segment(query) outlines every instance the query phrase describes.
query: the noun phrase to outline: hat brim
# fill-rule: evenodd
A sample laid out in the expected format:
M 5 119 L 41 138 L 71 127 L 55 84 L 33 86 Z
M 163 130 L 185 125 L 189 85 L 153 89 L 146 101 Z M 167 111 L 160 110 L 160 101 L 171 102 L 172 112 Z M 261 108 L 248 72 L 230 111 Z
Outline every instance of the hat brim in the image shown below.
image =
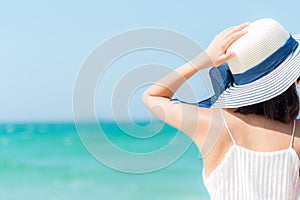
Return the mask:
M 234 84 L 228 88 L 220 95 L 216 101 L 212 106 L 212 108 L 236 108 L 240 107 L 247 106 L 259 103 L 269 100 L 281 94 L 285 91 L 297 80 L 300 75 L 300 35 L 292 35 L 298 43 L 298 46 L 294 52 L 283 62 L 275 69 L 271 72 L 259 79 L 250 83 L 242 85 L 238 85 Z

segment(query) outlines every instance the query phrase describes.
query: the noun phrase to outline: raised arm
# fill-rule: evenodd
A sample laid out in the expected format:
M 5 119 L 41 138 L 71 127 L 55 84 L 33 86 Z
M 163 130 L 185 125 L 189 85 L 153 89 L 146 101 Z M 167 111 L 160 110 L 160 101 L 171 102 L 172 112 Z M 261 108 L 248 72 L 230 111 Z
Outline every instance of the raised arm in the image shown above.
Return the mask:
M 201 53 L 189 62 L 181 66 L 168 74 L 149 87 L 143 94 L 143 102 L 150 111 L 161 120 L 178 129 L 187 134 L 190 138 L 195 139 L 195 133 L 201 132 L 205 134 L 206 129 L 212 111 L 209 109 L 201 108 L 187 104 L 169 101 L 173 95 L 184 82 L 200 70 L 210 66 L 217 66 L 225 62 L 229 59 L 234 56 L 234 52 L 226 52 L 228 48 L 233 42 L 246 33 L 244 28 L 249 24 L 247 23 L 241 25 L 229 28 L 224 31 L 215 37 L 206 50 Z

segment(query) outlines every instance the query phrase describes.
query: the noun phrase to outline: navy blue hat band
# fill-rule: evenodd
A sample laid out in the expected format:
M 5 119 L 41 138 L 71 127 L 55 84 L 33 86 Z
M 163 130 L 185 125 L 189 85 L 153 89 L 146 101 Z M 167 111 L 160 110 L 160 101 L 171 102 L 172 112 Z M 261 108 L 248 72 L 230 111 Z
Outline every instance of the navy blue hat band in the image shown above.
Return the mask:
M 290 36 L 286 43 L 280 48 L 262 62 L 261 63 L 242 73 L 238 74 L 233 74 L 233 77 L 234 81 L 237 85 L 241 85 L 249 83 L 254 81 L 262 77 L 272 71 L 278 66 L 296 49 L 298 45 L 298 42 L 291 36 Z

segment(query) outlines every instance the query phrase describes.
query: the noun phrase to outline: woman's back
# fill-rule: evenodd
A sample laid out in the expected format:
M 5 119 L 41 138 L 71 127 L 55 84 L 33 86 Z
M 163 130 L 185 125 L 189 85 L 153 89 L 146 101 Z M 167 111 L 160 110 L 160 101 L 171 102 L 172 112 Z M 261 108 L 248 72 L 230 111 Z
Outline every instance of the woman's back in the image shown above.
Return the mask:
M 155 83 L 144 92 L 143 99 L 146 106 L 160 119 L 183 132 L 193 140 L 200 150 L 204 165 L 203 175 L 205 184 L 212 199 L 296 199 L 298 195 L 300 140 L 300 125 L 296 121 L 300 105 L 296 85 L 300 83 L 300 38 L 289 33 L 275 20 L 267 18 L 236 26 L 230 27 L 217 35 L 205 50 L 190 61 L 165 76 Z M 214 65 L 209 71 L 210 82 L 213 89 L 213 95 L 206 99 L 192 103 L 173 98 L 174 94 L 183 83 L 199 71 Z M 226 124 L 223 117 L 215 115 L 221 111 L 225 111 Z
M 265 119 L 259 116 L 253 115 L 242 115 L 230 112 L 226 112 L 225 117 L 224 126 L 216 144 L 210 152 L 203 159 L 204 163 L 203 176 L 204 182 L 210 194 L 212 199 L 297 199 L 298 193 L 299 167 L 300 162 L 298 157 L 299 153 L 299 139 L 294 137 L 298 130 L 296 121 L 292 123 L 287 124 Z

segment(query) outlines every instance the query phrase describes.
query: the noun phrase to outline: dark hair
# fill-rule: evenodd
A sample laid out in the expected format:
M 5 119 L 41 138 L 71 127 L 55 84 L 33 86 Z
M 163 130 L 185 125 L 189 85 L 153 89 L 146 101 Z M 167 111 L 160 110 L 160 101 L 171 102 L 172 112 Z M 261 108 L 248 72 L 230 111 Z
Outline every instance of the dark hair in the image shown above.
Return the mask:
M 233 112 L 235 112 L 243 114 L 253 114 L 262 115 L 269 119 L 276 120 L 286 123 L 288 123 L 296 119 L 298 115 L 299 111 L 299 99 L 295 84 L 293 84 L 287 90 L 278 96 L 275 97 L 267 101 L 252 105 L 238 108 Z M 297 80 L 298 83 L 300 80 L 300 76 Z

